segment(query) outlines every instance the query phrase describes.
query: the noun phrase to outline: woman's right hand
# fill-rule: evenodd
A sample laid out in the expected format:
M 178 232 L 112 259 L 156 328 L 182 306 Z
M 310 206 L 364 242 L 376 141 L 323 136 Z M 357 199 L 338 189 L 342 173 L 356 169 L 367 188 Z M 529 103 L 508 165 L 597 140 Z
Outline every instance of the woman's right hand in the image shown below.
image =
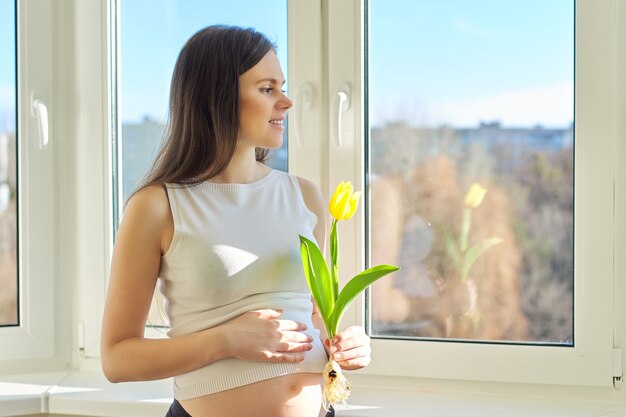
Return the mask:
M 266 362 L 289 363 L 301 362 L 304 358 L 304 352 L 311 350 L 313 338 L 302 332 L 308 328 L 305 324 L 289 320 L 281 320 L 277 319 L 283 314 L 281 310 L 264 309 L 247 312 L 225 323 L 230 356 L 245 360 Z

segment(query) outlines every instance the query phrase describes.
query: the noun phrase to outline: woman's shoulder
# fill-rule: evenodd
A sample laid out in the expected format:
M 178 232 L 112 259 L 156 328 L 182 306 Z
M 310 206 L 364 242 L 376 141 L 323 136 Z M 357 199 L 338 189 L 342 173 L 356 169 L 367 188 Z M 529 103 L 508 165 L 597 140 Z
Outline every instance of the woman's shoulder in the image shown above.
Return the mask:
M 168 197 L 164 185 L 151 185 L 143 188 L 134 193 L 129 199 L 125 208 L 123 217 L 139 217 L 148 222 L 157 225 L 163 225 L 167 223 L 171 216 Z
M 124 210 L 116 239 L 116 245 L 129 245 L 133 247 L 151 248 L 165 254 L 173 236 L 173 221 L 167 195 L 163 186 L 156 185 L 142 188 L 133 194 L 128 200 Z
M 312 181 L 303 177 L 298 176 L 293 174 L 289 174 L 291 175 L 295 178 L 296 178 L 303 192 L 306 190 L 309 192 L 319 192 L 319 187 Z
M 302 177 L 290 174 L 296 179 L 299 185 L 304 198 L 306 203 L 309 200 L 313 201 L 319 198 L 321 203 L 321 192 L 318 186 L 312 181 Z

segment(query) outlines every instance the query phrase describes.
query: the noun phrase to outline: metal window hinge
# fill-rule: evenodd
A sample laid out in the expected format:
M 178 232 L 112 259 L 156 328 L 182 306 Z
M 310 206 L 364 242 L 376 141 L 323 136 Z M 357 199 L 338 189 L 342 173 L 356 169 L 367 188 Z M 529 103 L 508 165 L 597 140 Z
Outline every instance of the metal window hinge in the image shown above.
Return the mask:
M 79 323 L 77 329 L 77 343 L 79 352 L 84 353 L 85 351 L 85 346 L 84 329 L 84 325 L 83 323 Z
M 623 373 L 622 366 L 622 352 L 621 348 L 613 348 L 613 384 L 615 387 L 618 383 L 621 384 L 622 380 Z

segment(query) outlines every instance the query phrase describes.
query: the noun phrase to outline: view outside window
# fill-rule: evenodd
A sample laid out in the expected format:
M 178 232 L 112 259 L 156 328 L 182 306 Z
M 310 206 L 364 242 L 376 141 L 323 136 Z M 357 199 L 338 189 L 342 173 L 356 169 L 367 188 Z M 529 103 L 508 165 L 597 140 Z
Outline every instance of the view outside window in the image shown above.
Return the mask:
M 136 187 L 151 165 L 162 139 L 168 107 L 170 81 L 177 56 L 187 39 L 201 28 L 214 24 L 224 24 L 255 28 L 269 37 L 278 47 L 277 54 L 286 77 L 287 75 L 287 1 L 260 2 L 252 0 L 235 0 L 227 2 L 212 0 L 191 0 L 179 1 L 157 0 L 119 0 L 120 14 L 120 37 L 121 94 L 118 110 L 122 127 L 121 149 L 122 183 L 122 197 L 124 202 Z M 284 146 L 270 155 L 269 166 L 287 171 L 287 134 L 285 129 Z
M 18 286 L 17 263 L 17 215 L 16 200 L 17 196 L 16 169 L 16 92 L 17 88 L 16 77 L 16 17 L 15 0 L 0 0 L 0 326 L 18 325 Z
M 252 0 L 234 0 L 227 2 L 215 0 L 191 0 L 179 1 L 157 0 L 118 0 L 120 35 L 118 46 L 120 50 L 120 73 L 121 95 L 118 99 L 118 115 L 121 126 L 121 160 L 116 162 L 121 168 L 122 185 L 119 194 L 120 201 L 126 201 L 151 166 L 163 136 L 168 108 L 170 82 L 176 59 L 185 42 L 197 31 L 209 25 L 220 24 L 252 27 L 266 35 L 277 47 L 277 53 L 283 72 L 287 78 L 287 0 L 264 2 Z M 268 165 L 287 172 L 287 129 L 285 129 L 283 147 L 270 153 Z M 160 304 L 160 294 L 157 290 L 148 322 L 153 325 L 166 325 Z
M 368 79 L 368 186 L 369 264 L 391 263 L 403 269 L 373 285 L 370 295 L 370 334 L 377 337 L 573 345 L 573 295 L 574 13 L 574 0 L 539 1 L 369 0 Z

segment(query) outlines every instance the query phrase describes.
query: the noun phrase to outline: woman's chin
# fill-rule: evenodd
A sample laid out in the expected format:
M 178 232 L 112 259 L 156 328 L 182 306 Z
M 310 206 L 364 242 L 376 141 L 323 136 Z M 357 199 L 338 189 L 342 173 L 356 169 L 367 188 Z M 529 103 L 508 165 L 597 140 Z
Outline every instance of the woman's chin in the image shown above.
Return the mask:
M 283 144 L 283 140 L 281 136 L 280 140 L 276 140 L 272 142 L 267 143 L 263 145 L 258 146 L 260 147 L 265 148 L 272 150 L 275 150 L 280 148 Z

